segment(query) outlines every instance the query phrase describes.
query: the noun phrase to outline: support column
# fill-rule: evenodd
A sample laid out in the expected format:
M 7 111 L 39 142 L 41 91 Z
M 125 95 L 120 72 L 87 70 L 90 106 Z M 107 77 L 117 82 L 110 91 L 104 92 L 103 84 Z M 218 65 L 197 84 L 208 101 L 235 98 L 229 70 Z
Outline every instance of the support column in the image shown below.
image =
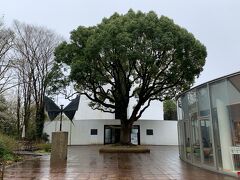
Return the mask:
M 219 129 L 220 142 L 221 146 L 221 151 L 222 159 L 223 169 L 227 170 L 231 170 L 233 169 L 232 164 L 232 160 L 230 152 L 230 148 L 232 145 L 231 128 L 230 124 L 228 111 L 226 107 L 222 101 L 218 99 L 216 101 L 218 119 Z

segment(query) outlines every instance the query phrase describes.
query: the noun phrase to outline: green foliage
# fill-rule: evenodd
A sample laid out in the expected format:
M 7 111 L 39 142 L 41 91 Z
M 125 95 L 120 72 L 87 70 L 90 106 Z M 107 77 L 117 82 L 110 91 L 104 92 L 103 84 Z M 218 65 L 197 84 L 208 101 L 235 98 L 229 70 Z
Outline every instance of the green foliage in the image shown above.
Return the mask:
M 76 90 L 88 97 L 91 101 L 90 106 L 94 109 L 115 113 L 115 117 L 120 118 L 122 123 L 130 124 L 139 119 L 152 100 L 158 100 L 162 101 L 172 98 L 181 92 L 187 89 L 193 84 L 195 77 L 198 77 L 203 68 L 207 54 L 205 46 L 198 41 L 194 36 L 185 29 L 177 25 L 170 19 L 164 16 L 158 17 L 155 12 L 144 13 L 140 11 L 136 12 L 129 10 L 127 14 L 123 15 L 116 13 L 108 18 L 104 18 L 100 24 L 90 27 L 86 27 L 80 26 L 71 32 L 71 39 L 70 43 L 64 42 L 56 48 L 55 55 L 57 64 L 65 63 L 70 66 L 71 72 L 69 77 L 71 81 L 76 83 Z M 129 119 L 127 119 L 127 110 L 130 98 L 134 98 L 137 100 Z
M 173 100 L 167 100 L 163 102 L 164 118 L 164 120 L 177 120 L 177 106 L 175 101 Z
M 46 79 L 46 84 L 47 82 L 48 86 L 46 90 L 47 95 L 58 94 L 62 91 L 60 90 L 65 90 L 65 89 L 69 84 L 70 83 L 68 78 L 66 76 L 65 78 L 64 71 L 67 69 L 60 63 L 54 63 L 54 64 Z
M 5 155 L 9 153 L 9 151 L 1 141 L 0 142 L 0 159 L 3 159 Z
M 38 152 L 51 152 L 51 144 L 47 143 L 38 143 L 40 144 L 36 144 L 36 148 L 38 149 Z
M 31 141 L 37 140 L 36 139 L 36 125 L 35 121 L 34 121 L 31 119 L 28 124 L 28 129 L 26 134 L 26 138 Z
M 44 142 L 48 142 L 49 140 L 49 135 L 47 133 L 43 133 L 42 135 L 42 139 Z
M 9 149 L 9 151 L 13 151 L 17 149 L 18 148 L 18 144 L 16 140 L 13 138 L 9 136 L 5 135 L 1 133 L 0 134 L 0 142 L 3 142 L 1 143 Z
M 10 110 L 9 106 L 10 106 L 4 97 L 5 96 L 0 95 L 0 132 L 10 135 L 15 135 L 16 133 L 16 120 L 13 116 L 13 114 Z
M 18 143 L 12 138 L 8 136 L 4 135 L 0 133 L 0 159 L 1 159 L 5 161 L 9 160 L 12 161 L 10 160 L 15 160 L 15 155 L 14 157 L 13 151 L 18 147 Z

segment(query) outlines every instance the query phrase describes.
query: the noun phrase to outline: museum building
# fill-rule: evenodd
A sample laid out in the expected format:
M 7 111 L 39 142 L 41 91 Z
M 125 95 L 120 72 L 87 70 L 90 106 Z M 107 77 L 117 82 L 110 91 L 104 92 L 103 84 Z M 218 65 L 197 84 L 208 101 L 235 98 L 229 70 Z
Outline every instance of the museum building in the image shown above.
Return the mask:
M 178 128 L 179 148 L 180 158 L 185 161 L 194 165 L 214 171 L 232 175 L 238 176 L 240 172 L 240 72 L 238 72 L 233 74 L 216 79 L 200 85 L 189 90 L 180 95 L 177 99 L 178 109 Z
M 81 96 L 80 99 L 78 109 L 75 114 L 73 119 L 73 123 L 66 118 L 62 123 L 62 130 L 68 132 L 68 145 L 80 145 L 103 144 L 110 144 L 119 143 L 120 139 L 120 120 L 115 118 L 115 114 L 107 113 L 103 112 L 99 110 L 94 110 L 89 107 L 90 100 L 85 96 Z M 139 120 L 134 123 L 131 134 L 131 141 L 133 144 L 146 145 L 178 145 L 177 128 L 177 121 L 170 120 L 172 121 L 163 120 L 163 103 L 159 101 L 152 101 L 150 106 L 146 109 Z M 49 140 L 51 141 L 52 132 L 60 131 L 59 130 L 60 123 L 59 116 L 53 121 L 46 121 L 44 125 L 44 132 L 49 135 Z M 136 103 L 136 99 L 131 99 L 129 103 L 128 112 L 128 116 L 130 116 L 134 107 Z M 170 137 L 169 132 L 172 132 Z

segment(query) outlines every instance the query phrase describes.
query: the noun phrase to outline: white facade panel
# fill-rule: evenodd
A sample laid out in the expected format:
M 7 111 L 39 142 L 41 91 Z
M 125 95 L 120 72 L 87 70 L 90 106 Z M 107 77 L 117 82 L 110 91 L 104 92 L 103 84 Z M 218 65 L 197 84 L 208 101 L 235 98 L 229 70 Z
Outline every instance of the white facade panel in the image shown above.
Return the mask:
M 140 119 L 149 120 L 161 120 L 165 119 L 163 117 L 163 103 L 159 101 L 155 101 L 157 100 L 153 101 L 152 101 L 150 105 L 143 113 Z
M 62 124 L 63 131 L 69 131 L 69 145 L 79 145 L 100 144 L 104 144 L 104 125 L 120 125 L 120 120 L 106 120 L 96 119 L 94 120 L 74 120 L 72 125 L 70 121 L 63 121 L 63 126 Z M 140 125 L 140 141 L 141 145 L 178 145 L 177 125 L 177 121 L 164 121 L 144 120 L 140 120 L 135 123 L 135 125 Z M 59 130 L 59 121 L 55 121 L 51 122 L 46 122 L 44 128 L 44 132 L 50 135 L 49 139 L 51 140 L 51 133 Z M 98 129 L 97 135 L 90 135 L 91 129 Z M 153 135 L 146 135 L 146 129 L 153 129 Z
M 113 119 L 115 118 L 115 114 L 103 112 L 99 110 L 95 110 L 91 109 L 88 105 L 90 102 L 90 100 L 85 96 L 81 96 L 78 110 L 75 115 L 74 119 L 77 120 L 97 119 Z M 140 119 L 149 120 L 163 120 L 163 103 L 159 101 L 152 101 L 150 106 L 144 111 Z M 133 108 L 136 104 L 136 99 L 132 98 L 131 98 L 129 103 L 128 112 L 128 116 L 129 118 L 133 110 Z
M 177 145 L 178 143 L 177 123 L 177 121 L 163 121 L 145 120 L 141 120 L 140 123 L 140 134 L 141 144 L 154 145 Z M 146 135 L 146 130 L 149 129 L 153 130 L 153 135 Z
M 140 120 L 144 119 L 145 120 L 163 120 L 163 103 L 159 101 L 153 100 L 155 101 L 152 101 L 150 105 L 143 113 L 140 119 Z M 136 99 L 132 98 L 133 99 L 130 99 L 128 111 L 128 117 L 130 117 L 132 113 L 133 109 L 133 107 L 137 104 Z
M 87 97 L 82 95 L 80 98 L 79 107 L 75 114 L 74 119 L 78 120 L 95 119 L 114 119 L 115 117 L 115 115 L 111 113 L 106 113 L 99 110 L 95 110 L 91 109 L 92 108 L 87 105 L 91 102 L 90 101 Z

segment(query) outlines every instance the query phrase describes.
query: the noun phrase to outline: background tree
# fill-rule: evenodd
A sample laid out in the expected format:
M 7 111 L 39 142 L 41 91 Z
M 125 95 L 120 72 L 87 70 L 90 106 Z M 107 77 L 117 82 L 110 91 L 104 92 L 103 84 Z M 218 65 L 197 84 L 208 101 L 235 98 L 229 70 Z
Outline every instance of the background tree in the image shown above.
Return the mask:
M 13 45 L 14 35 L 13 31 L 8 28 L 5 28 L 3 23 L 1 19 L 0 20 L 0 94 L 3 94 L 6 90 L 10 89 L 13 85 L 11 84 L 12 82 L 12 74 L 10 70 L 11 70 L 11 61 L 9 56 L 9 52 Z
M 8 107 L 12 105 L 8 102 L 7 102 L 3 95 L 0 95 L 0 133 L 2 133 L 10 135 L 16 135 L 16 118 L 14 118 L 14 113 L 11 108 Z
M 34 101 L 35 116 L 36 132 L 36 136 L 39 140 L 42 134 L 44 122 L 45 115 L 44 114 L 44 97 L 47 87 L 49 83 L 49 73 L 53 65 L 53 54 L 54 50 L 59 43 L 60 39 L 55 33 L 48 29 L 42 27 L 30 25 L 14 21 L 14 29 L 16 37 L 14 42 L 15 52 L 15 66 L 18 71 L 18 75 L 21 86 L 19 86 L 23 95 L 24 115 L 24 121 L 25 129 L 28 130 L 29 120 L 31 115 L 32 103 Z M 20 89 L 18 92 L 18 105 L 21 104 L 19 99 L 20 93 Z
M 205 63 L 206 54 L 206 48 L 190 33 L 185 29 L 177 25 L 170 19 L 164 16 L 159 17 L 154 12 L 144 13 L 130 10 L 126 15 L 120 15 L 116 13 L 109 18 L 104 18 L 100 24 L 90 27 L 79 27 L 71 33 L 71 39 L 70 43 L 64 42 L 56 49 L 56 60 L 59 64 L 64 63 L 71 67 L 70 80 L 76 83 L 76 90 L 87 97 L 91 100 L 90 106 L 94 109 L 98 109 L 106 112 L 115 113 L 115 118 L 120 119 L 121 123 L 121 129 L 120 142 L 123 144 L 129 144 L 131 130 L 133 123 L 139 119 L 146 108 L 150 105 L 151 101 L 156 100 L 164 101 L 173 97 L 180 92 L 187 89 L 193 84 L 194 80 L 201 72 Z M 136 102 L 131 114 L 127 114 L 128 107 L 130 98 L 135 98 Z
M 164 119 L 165 120 L 177 120 L 177 108 L 176 101 L 172 100 L 165 100 L 163 103 Z

